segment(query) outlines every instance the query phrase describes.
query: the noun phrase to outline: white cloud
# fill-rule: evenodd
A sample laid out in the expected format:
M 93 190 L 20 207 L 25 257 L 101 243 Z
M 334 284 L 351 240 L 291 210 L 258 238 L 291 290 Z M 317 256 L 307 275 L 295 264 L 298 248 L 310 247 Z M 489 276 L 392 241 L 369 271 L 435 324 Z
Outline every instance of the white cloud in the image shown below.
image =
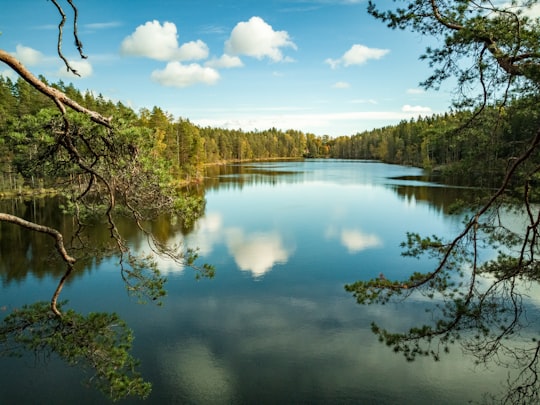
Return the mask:
M 228 111 L 224 113 L 222 117 L 214 115 L 214 118 L 192 118 L 191 121 L 198 125 L 203 126 L 218 127 L 228 129 L 242 129 L 246 131 L 273 127 L 284 130 L 291 129 L 297 129 L 303 131 L 313 131 L 318 134 L 321 130 L 330 131 L 336 128 L 340 125 L 347 125 L 351 127 L 359 127 L 361 122 L 370 121 L 376 122 L 395 121 L 397 122 L 404 119 L 414 118 L 418 115 L 418 111 L 411 111 L 357 111 L 351 112 L 329 113 L 295 114 L 286 113 L 280 114 L 261 114 L 256 112 L 240 114 L 238 111 Z
M 182 45 L 178 51 L 178 60 L 186 61 L 189 60 L 196 60 L 205 59 L 208 57 L 209 51 L 208 47 L 201 39 L 196 41 L 191 41 Z
M 231 56 L 224 53 L 219 59 L 215 58 L 205 63 L 205 66 L 216 68 L 229 68 L 242 67 L 243 64 L 240 58 L 236 56 Z
M 93 68 L 91 64 L 86 60 L 74 61 L 70 60 L 69 63 L 72 68 L 78 72 L 79 76 L 75 75 L 71 71 L 67 71 L 66 65 L 62 65 L 57 72 L 58 76 L 65 78 L 83 78 L 91 76 L 93 72 Z
M 534 4 L 529 8 L 522 8 L 514 6 L 509 2 L 507 1 L 496 1 L 495 6 L 501 9 L 505 10 L 509 10 L 513 12 L 517 11 L 517 10 L 521 9 L 526 16 L 533 18 L 540 18 L 540 4 Z
M 213 25 L 209 24 L 210 25 L 205 25 L 201 27 L 200 27 L 198 31 L 205 34 L 213 34 L 222 35 L 226 34 L 227 30 L 224 26 L 217 25 Z
M 430 107 L 418 106 L 405 105 L 402 107 L 402 111 L 408 113 L 429 113 L 432 111 Z
M 423 94 L 426 92 L 422 89 L 418 88 L 409 88 L 411 89 L 407 89 L 406 93 L 409 94 L 416 95 Z
M 363 64 L 369 60 L 374 59 L 376 60 L 381 58 L 389 52 L 387 49 L 369 48 L 363 45 L 356 44 L 352 46 L 352 48 L 343 55 L 342 59 L 345 66 L 354 65 L 358 65 Z
M 176 24 L 169 22 L 164 22 L 162 26 L 158 20 L 153 20 L 137 27 L 135 31 L 124 39 L 121 45 L 121 54 L 128 55 L 146 57 L 157 60 L 166 61 L 183 61 L 204 59 L 208 57 L 209 50 L 206 44 L 200 40 L 188 42 L 179 47 L 177 29 Z
M 176 62 L 169 62 L 164 70 L 156 70 L 152 72 L 151 77 L 153 80 L 164 86 L 184 88 L 196 84 L 201 83 L 209 85 L 215 84 L 220 78 L 218 71 L 209 67 L 204 67 L 198 64 L 193 64 L 185 65 L 175 61 Z
M 227 54 L 236 55 L 245 55 L 261 59 L 267 57 L 276 62 L 281 61 L 290 59 L 284 59 L 281 48 L 286 47 L 297 49 L 296 45 L 291 41 L 287 31 L 274 31 L 272 27 L 261 18 L 255 16 L 246 22 L 241 22 L 236 25 L 232 31 L 230 37 L 225 43 L 225 50 Z
M 96 23 L 92 23 L 86 24 L 83 26 L 87 29 L 93 30 L 97 30 L 113 28 L 118 27 L 122 25 L 120 22 L 116 21 L 110 21 L 112 22 Z
M 325 60 L 325 63 L 329 64 L 332 69 L 338 68 L 341 62 L 340 60 L 336 60 L 329 58 Z
M 32 48 L 21 45 L 16 45 L 16 52 L 12 55 L 16 58 L 24 65 L 29 66 L 37 65 L 44 60 L 44 55 L 40 52 Z
M 174 59 L 178 50 L 177 30 L 175 24 L 166 21 L 162 26 L 157 20 L 147 22 L 143 25 L 138 26 L 134 32 L 123 40 L 121 47 L 121 52 L 126 55 L 141 56 L 164 61 Z
M 540 18 L 540 4 L 534 4 L 531 8 L 525 11 L 525 15 L 526 15 L 532 18 Z
M 339 81 L 341 82 L 337 82 L 331 87 L 338 89 L 346 89 L 351 87 L 350 84 L 351 83 L 345 82 Z
M 68 61 L 71 67 L 78 72 L 79 76 L 78 76 L 67 70 L 66 66 L 62 62 L 55 58 L 45 56 L 40 52 L 32 48 L 24 46 L 20 44 L 16 46 L 16 51 L 11 54 L 25 66 L 48 65 L 55 65 L 62 64 L 55 73 L 58 77 L 71 79 L 80 77 L 82 78 L 91 76 L 93 73 L 93 68 L 91 64 L 88 60 L 70 60 Z M 1 73 L 3 75 L 13 79 L 14 75 L 7 70 Z
M 346 67 L 353 65 L 360 65 L 364 64 L 369 60 L 376 60 L 381 58 L 386 55 L 390 51 L 388 49 L 370 48 L 360 44 L 354 44 L 340 59 L 334 59 L 328 58 L 325 62 L 330 65 L 331 68 L 334 69 L 343 64 Z

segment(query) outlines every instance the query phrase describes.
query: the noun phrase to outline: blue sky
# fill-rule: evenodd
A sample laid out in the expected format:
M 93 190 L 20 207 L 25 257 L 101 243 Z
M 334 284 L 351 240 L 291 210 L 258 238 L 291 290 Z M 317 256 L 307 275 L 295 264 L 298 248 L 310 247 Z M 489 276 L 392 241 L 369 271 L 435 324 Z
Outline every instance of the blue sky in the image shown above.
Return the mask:
M 44 0 L 19 0 L 4 3 L 0 15 L 0 47 L 18 57 L 34 74 L 42 74 L 50 81 L 72 82 L 82 91 L 89 90 L 110 99 L 123 102 L 136 110 L 158 106 L 176 117 L 186 118 L 199 125 L 249 130 L 270 128 L 296 129 L 321 135 L 339 136 L 396 123 L 403 119 L 447 111 L 452 97 L 450 86 L 439 91 L 422 91 L 417 84 L 430 73 L 429 66 L 418 58 L 431 39 L 412 33 L 391 30 L 367 14 L 365 0 L 229 0 L 225 1 L 185 0 L 75 1 L 79 8 L 79 34 L 89 59 L 82 61 L 78 58 L 68 26 L 65 30 L 63 48 L 65 54 L 80 71 L 82 78 L 67 74 L 56 54 L 56 39 L 59 16 L 52 2 Z M 72 23 L 72 11 L 66 0 L 58 0 L 68 17 L 68 24 Z M 0 65 L 0 74 L 15 77 L 9 67 Z M 382 6 L 391 2 L 377 1 Z

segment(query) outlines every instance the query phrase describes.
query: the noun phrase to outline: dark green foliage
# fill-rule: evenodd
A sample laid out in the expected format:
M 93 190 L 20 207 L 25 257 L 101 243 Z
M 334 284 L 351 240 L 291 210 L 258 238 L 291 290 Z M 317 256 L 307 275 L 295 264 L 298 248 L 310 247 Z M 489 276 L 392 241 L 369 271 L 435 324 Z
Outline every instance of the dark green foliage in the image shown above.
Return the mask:
M 99 164 L 108 156 L 121 159 L 113 163 L 127 165 L 126 157 L 137 158 L 137 167 L 152 175 L 140 186 L 158 185 L 162 188 L 199 180 L 203 176 L 204 164 L 246 160 L 327 156 L 329 139 L 323 138 L 293 130 L 283 131 L 273 128 L 262 131 L 248 132 L 215 128 L 200 128 L 185 119 L 174 120 L 172 116 L 156 106 L 152 110 L 142 109 L 138 114 L 121 103 L 114 104 L 100 95 L 96 97 L 89 92 L 83 94 L 71 84 L 60 82 L 52 85 L 72 99 L 105 116 L 113 117 L 114 131 L 108 135 L 106 130 L 75 114 L 70 114 L 69 118 L 74 127 L 69 129 L 76 147 L 84 154 L 91 154 L 95 160 L 91 165 Z M 68 177 L 77 175 L 69 155 L 58 146 L 57 140 L 63 133 L 62 118 L 55 105 L 23 80 L 19 80 L 15 83 L 0 78 L 0 151 L 4 152 L 0 160 L 0 190 L 21 192 L 21 181 L 28 190 L 48 187 L 65 188 L 61 185 Z M 52 166 L 50 161 L 57 159 L 61 162 Z M 115 150 L 107 149 L 114 145 Z M 14 181 L 20 175 L 20 181 Z
M 91 368 L 95 371 L 89 382 L 115 400 L 132 395 L 146 397 L 150 391 L 150 383 L 144 382 L 135 369 L 136 363 L 128 353 L 132 339 L 131 332 L 115 314 L 90 314 L 86 317 L 69 310 L 62 314 L 56 300 L 65 282 L 75 267 L 111 256 L 118 258 L 119 270 L 129 294 L 137 297 L 139 301 L 160 302 L 165 295 L 165 281 L 155 261 L 155 255 L 165 256 L 180 266 L 188 265 L 196 268 L 198 277 L 213 275 L 213 267 L 205 265 L 200 269 L 195 266 L 196 254 L 182 246 L 169 246 L 166 237 L 152 229 L 152 221 L 161 216 L 181 216 L 183 224 L 192 224 L 204 210 L 204 199 L 186 196 L 178 191 L 174 172 L 164 153 L 166 146 L 160 127 L 163 123 L 157 108 L 149 125 L 139 125 L 137 115 L 121 104 L 115 105 L 99 97 L 83 96 L 71 85 L 55 85 L 73 100 L 90 103 L 94 109 L 114 118 L 111 124 L 96 123 L 84 115 L 71 111 L 63 113 L 41 101 L 42 95 L 22 83 L 11 92 L 18 105 L 13 114 L 7 117 L 2 127 L 0 148 L 6 155 L 0 162 L 1 186 L 12 192 L 23 193 L 25 188 L 33 190 L 48 186 L 58 192 L 62 212 L 72 214 L 73 230 L 62 238 L 64 245 L 73 255 L 64 261 L 67 269 L 51 299 L 51 304 L 36 304 L 7 316 L 0 338 L 5 353 L 38 352 L 40 356 L 57 355 L 69 364 Z M 127 243 L 128 238 L 120 224 L 127 216 L 137 232 L 146 236 L 152 254 L 136 255 Z M 103 237 L 94 245 L 89 244 L 88 232 L 101 232 Z M 40 232 L 39 224 L 31 223 L 31 228 Z
M 482 115 L 475 118 L 474 125 L 468 124 L 473 116 L 472 112 L 463 111 L 402 122 L 395 126 L 390 126 L 349 136 L 337 137 L 330 151 L 331 157 L 350 159 L 375 159 L 390 163 L 410 165 L 425 168 L 446 178 L 460 177 L 463 184 L 487 187 L 495 187 L 500 185 L 509 161 L 523 152 L 540 124 L 540 118 L 536 108 L 538 101 L 535 96 L 516 98 L 503 110 L 493 107 L 485 107 Z M 540 159 L 535 156 L 530 160 L 530 166 L 540 163 Z
M 127 259 L 127 267 L 122 262 L 121 271 L 122 276 L 129 294 L 138 298 L 139 303 L 143 303 L 148 300 L 156 302 L 158 305 L 162 305 L 161 299 L 166 296 L 166 292 L 165 288 L 166 278 L 162 276 L 160 271 L 156 263 L 153 255 L 135 255 L 128 252 Z
M 194 221 L 198 218 L 200 218 L 204 213 L 206 205 L 205 206 L 206 201 L 203 196 L 190 195 L 187 192 L 184 194 L 184 198 L 176 200 L 174 207 L 175 211 L 179 214 L 183 221 L 184 228 L 190 228 L 194 225 Z
M 86 316 L 67 309 L 60 318 L 51 312 L 49 303 L 39 302 L 21 308 L 8 315 L 0 326 L 0 356 L 21 356 L 26 352 L 34 353 L 37 358 L 47 359 L 52 355 L 57 356 L 69 365 L 89 370 L 92 374 L 87 383 L 103 392 L 107 396 L 115 401 L 131 396 L 145 398 L 150 394 L 151 384 L 145 381 L 137 370 L 138 361 L 129 354 L 133 339 L 132 333 L 125 323 L 115 313 L 90 313 Z
M 309 157 L 329 157 L 352 159 L 374 159 L 394 163 L 423 167 L 450 176 L 467 174 L 469 184 L 493 186 L 504 173 L 507 161 L 522 151 L 540 119 L 534 108 L 539 102 L 533 95 L 517 98 L 503 111 L 496 107 L 485 107 L 483 115 L 477 118 L 474 125 L 467 125 L 475 113 L 467 110 L 404 121 L 396 125 L 332 139 L 326 136 L 320 137 L 296 131 L 282 131 L 274 128 L 255 132 L 214 128 L 199 128 L 187 120 L 180 119 L 175 122 L 172 117 L 157 107 L 151 110 L 141 110 L 139 115 L 120 103 L 116 105 L 90 93 L 81 94 L 72 86 L 61 82 L 54 86 L 68 92 L 72 97 L 107 115 L 114 116 L 116 128 L 114 144 L 126 147 L 126 156 L 137 155 L 140 164 L 160 177 L 153 180 L 148 179 L 143 185 L 177 183 L 187 180 L 192 181 L 202 177 L 204 164 L 238 160 Z M 0 162 L 0 173 L 4 190 L 19 186 L 15 176 L 19 176 L 29 188 L 55 187 L 54 181 L 75 174 L 66 166 L 58 165 L 51 167 L 49 158 L 56 153 L 54 132 L 59 130 L 61 123 L 60 115 L 52 105 L 42 105 L 36 101 L 27 103 L 28 113 L 21 115 L 8 102 L 18 102 L 17 95 L 19 91 L 13 92 L 11 82 L 0 82 L 0 92 L 8 94 L 5 110 L 12 112 L 5 115 L 0 147 L 5 152 Z M 96 146 L 96 142 L 104 140 L 103 136 L 94 139 L 94 127 L 79 120 L 81 126 L 77 130 L 87 131 L 89 135 L 86 139 L 97 154 L 107 145 Z M 30 88 L 28 93 L 38 93 Z
M 196 272 L 196 279 L 207 278 L 213 278 L 215 274 L 215 266 L 205 263 L 200 267 L 196 265 L 196 262 L 199 257 L 198 249 L 194 249 L 190 248 L 187 252 L 186 257 L 186 265 L 192 267 Z

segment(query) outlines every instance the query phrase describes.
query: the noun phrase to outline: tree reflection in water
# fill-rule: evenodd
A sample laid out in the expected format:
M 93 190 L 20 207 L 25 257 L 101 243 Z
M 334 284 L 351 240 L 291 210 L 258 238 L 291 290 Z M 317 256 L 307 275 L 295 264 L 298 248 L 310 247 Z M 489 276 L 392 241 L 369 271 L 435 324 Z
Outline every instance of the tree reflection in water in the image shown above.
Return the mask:
M 453 240 L 445 241 L 435 236 L 422 238 L 417 234 L 410 233 L 402 246 L 405 250 L 402 255 L 420 259 L 425 256 L 438 259 L 439 265 L 430 273 L 413 273 L 408 280 L 393 281 L 386 279 L 382 272 L 380 278 L 348 284 L 345 289 L 352 293 L 360 304 L 384 304 L 392 300 L 423 297 L 429 299 L 433 304 L 427 311 L 426 324 L 411 328 L 406 332 L 391 332 L 384 327 L 373 323 L 372 330 L 380 340 L 411 362 L 418 356 L 429 356 L 438 362 L 454 343 L 460 344 L 464 352 L 474 357 L 477 365 L 487 367 L 494 366 L 508 368 L 508 376 L 504 392 L 499 395 L 486 393 L 486 403 L 536 403 L 540 401 L 539 390 L 538 367 L 540 347 L 537 336 L 538 306 L 529 296 L 534 296 L 538 281 L 538 265 L 535 259 L 536 247 L 535 237 L 525 236 L 528 232 L 518 231 L 524 226 L 537 226 L 539 222 L 527 225 L 528 214 L 519 208 L 510 209 L 507 205 L 484 210 L 484 220 L 475 217 L 466 224 L 465 231 Z M 486 251 L 497 252 L 494 259 L 482 262 L 481 257 Z M 518 257 L 512 257 L 510 253 L 518 251 Z
M 49 302 L 37 302 L 14 311 L 5 318 L 0 328 L 0 356 L 23 356 L 24 352 L 33 353 L 36 359 L 46 362 L 52 355 L 56 355 L 70 365 L 91 370 L 92 374 L 88 381 L 89 385 L 95 387 L 115 401 L 130 396 L 147 397 L 151 391 L 151 383 L 144 381 L 137 369 L 138 361 L 129 354 L 133 339 L 132 333 L 125 323 L 115 313 L 90 313 L 86 316 L 71 310 L 62 311 L 62 317 L 52 313 Z M 65 302 L 57 307 L 62 308 Z
M 53 243 L 48 236 L 21 231 L 20 227 L 0 222 L 0 256 L 5 266 L 0 267 L 5 282 L 27 278 L 29 272 L 41 279 L 47 275 L 59 277 L 61 273 L 57 269 L 65 267 L 50 302 L 38 302 L 15 309 L 5 317 L 0 325 L 0 356 L 23 357 L 25 353 L 32 353 L 36 360 L 46 362 L 53 355 L 71 366 L 92 371 L 87 385 L 99 390 L 114 401 L 132 396 L 146 398 L 151 392 L 151 384 L 143 379 L 138 369 L 139 362 L 130 353 L 132 347 L 133 335 L 127 324 L 114 312 L 105 312 L 82 314 L 67 308 L 67 303 L 58 301 L 62 290 L 66 283 L 73 281 L 73 276 L 82 274 L 108 258 L 118 258 L 117 267 L 129 295 L 135 297 L 139 303 L 151 302 L 159 305 L 166 294 L 165 287 L 166 279 L 161 273 L 155 257 L 168 257 L 176 266 L 188 266 L 195 270 L 197 278 L 213 276 L 213 267 L 205 264 L 200 267 L 196 266 L 197 251 L 169 242 L 184 227 L 184 223 L 172 220 L 170 214 L 151 223 L 152 232 L 142 232 L 141 228 L 127 218 L 119 219 L 118 224 L 122 229 L 124 236 L 128 237 L 119 253 L 115 240 L 108 237 L 106 228 L 99 223 L 81 228 L 69 221 L 69 217 L 55 210 L 48 219 L 69 237 L 66 246 L 74 256 L 74 261 L 67 263 L 50 253 Z M 42 215 L 57 206 L 56 198 L 47 201 L 37 200 L 42 209 L 35 211 L 25 209 L 35 206 L 37 201 L 28 201 L 19 205 L 15 212 L 32 220 L 34 215 Z M 29 254 L 23 255 L 6 254 L 21 248 L 21 242 Z M 148 253 L 138 253 L 146 245 Z

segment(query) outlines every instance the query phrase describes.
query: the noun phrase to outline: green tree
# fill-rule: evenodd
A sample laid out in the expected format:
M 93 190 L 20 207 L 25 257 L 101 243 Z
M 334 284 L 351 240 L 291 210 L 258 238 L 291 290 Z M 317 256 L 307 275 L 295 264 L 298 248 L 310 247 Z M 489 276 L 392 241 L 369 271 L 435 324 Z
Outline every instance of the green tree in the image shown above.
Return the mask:
M 151 384 L 144 381 L 137 369 L 138 362 L 129 353 L 133 339 L 132 332 L 117 315 L 105 313 L 91 313 L 84 316 L 70 309 L 64 312 L 61 318 L 51 312 L 49 304 L 45 302 L 39 302 L 21 308 L 6 317 L 0 327 L 0 355 L 23 356 L 24 352 L 30 352 L 36 354 L 36 359 L 47 358 L 52 354 L 57 355 L 70 365 L 74 365 L 90 370 L 92 374 L 88 380 L 88 384 L 97 388 L 114 401 L 130 396 L 147 397 L 151 391 Z
M 180 119 L 174 126 L 174 145 L 172 148 L 175 152 L 174 161 L 178 169 L 178 174 L 183 176 L 188 179 L 199 177 L 204 159 L 204 141 L 200 134 L 199 128 L 193 124 L 188 120 Z
M 129 217 L 147 237 L 150 247 L 156 255 L 165 255 L 183 265 L 193 266 L 197 254 L 180 246 L 169 246 L 153 234 L 148 221 L 165 213 L 197 215 L 202 202 L 199 198 L 192 200 L 176 192 L 172 176 L 163 162 L 163 153 L 168 117 L 155 109 L 149 117 L 149 127 L 136 126 L 125 107 L 117 117 L 116 105 L 100 96 L 93 99 L 93 110 L 80 104 L 93 97 L 84 96 L 71 85 L 60 84 L 52 86 L 26 69 L 14 56 L 0 48 L 0 62 L 9 66 L 20 76 L 11 91 L 17 101 L 17 119 L 2 136 L 1 149 L 10 143 L 19 160 L 12 159 L 19 176 L 32 178 L 39 173 L 50 178 L 63 194 L 64 204 L 57 209 L 73 214 L 76 232 L 69 238 L 46 221 L 28 220 L 9 211 L 0 213 L 0 223 L 18 227 L 22 230 L 52 238 L 57 255 L 65 270 L 48 304 L 39 303 L 7 316 L 0 328 L 0 353 L 9 354 L 20 349 L 54 352 L 70 364 L 85 363 L 95 370 L 94 382 L 115 400 L 128 395 L 147 396 L 150 386 L 133 370 L 137 363 L 128 355 L 131 339 L 129 329 L 113 314 L 91 314 L 83 316 L 62 308 L 58 298 L 66 281 L 75 272 L 88 251 L 96 253 L 96 259 L 116 255 L 120 274 L 130 293 L 158 302 L 165 293 L 163 279 L 152 255 L 140 256 L 129 247 L 121 230 L 117 225 L 117 218 Z M 98 223 L 108 234 L 108 243 L 100 247 L 86 245 L 85 233 L 90 226 Z M 52 0 L 60 15 L 58 51 L 68 70 L 77 74 L 61 53 L 62 35 L 66 16 L 57 0 Z M 77 9 L 73 1 L 69 1 L 75 17 L 73 32 L 76 45 L 82 58 L 82 46 L 77 33 Z M 213 270 L 210 266 L 203 266 L 198 274 L 211 276 Z M 153 138 L 152 128 L 163 137 Z
M 53 101 L 40 92 L 33 86 L 22 78 L 20 76 L 14 84 L 13 89 L 17 102 L 17 114 L 19 118 L 27 114 L 33 114 L 39 111 L 40 109 L 53 106 Z M 40 76 L 38 80 L 47 86 L 48 84 L 44 77 Z
M 383 277 L 367 281 L 359 281 L 345 287 L 362 304 L 384 303 L 392 299 L 421 294 L 434 300 L 427 323 L 404 332 L 393 332 L 374 324 L 372 328 L 382 341 L 411 360 L 420 355 L 431 356 L 437 360 L 456 340 L 480 362 L 495 361 L 518 369 L 508 379 L 509 386 L 502 399 L 503 403 L 538 403 L 540 394 L 538 371 L 540 348 L 534 335 L 527 332 L 524 302 L 527 284 L 538 282 L 538 238 L 540 234 L 538 205 L 532 204 L 539 198 L 538 147 L 540 140 L 540 124 L 535 119 L 535 125 L 524 132 L 527 138 L 513 144 L 515 155 L 501 164 L 498 189 L 479 200 L 466 219 L 463 229 L 454 239 L 446 241 L 436 236 L 423 237 L 410 232 L 403 246 L 405 256 L 419 257 L 423 255 L 438 258 L 438 264 L 430 273 L 414 273 L 408 279 L 392 281 Z M 368 11 L 391 28 L 412 30 L 441 40 L 441 47 L 429 47 L 423 56 L 433 69 L 433 74 L 423 83 L 427 87 L 437 87 L 446 79 L 455 78 L 462 98 L 456 101 L 456 107 L 472 108 L 472 116 L 447 135 L 465 134 L 477 140 L 488 136 L 485 143 L 497 143 L 505 133 L 505 110 L 511 105 L 526 115 L 537 116 L 538 104 L 528 104 L 523 111 L 513 99 L 538 99 L 540 79 L 540 22 L 528 14 L 535 1 L 512 1 L 504 4 L 486 1 L 436 0 L 408 0 L 403 6 L 389 10 L 380 10 L 374 2 L 369 2 Z M 505 210 L 515 209 L 524 222 L 520 227 L 509 227 L 502 218 Z M 481 261 L 479 251 L 485 242 L 500 252 L 496 258 L 487 262 Z M 481 163 L 487 166 L 497 162 L 497 156 L 490 155 Z

